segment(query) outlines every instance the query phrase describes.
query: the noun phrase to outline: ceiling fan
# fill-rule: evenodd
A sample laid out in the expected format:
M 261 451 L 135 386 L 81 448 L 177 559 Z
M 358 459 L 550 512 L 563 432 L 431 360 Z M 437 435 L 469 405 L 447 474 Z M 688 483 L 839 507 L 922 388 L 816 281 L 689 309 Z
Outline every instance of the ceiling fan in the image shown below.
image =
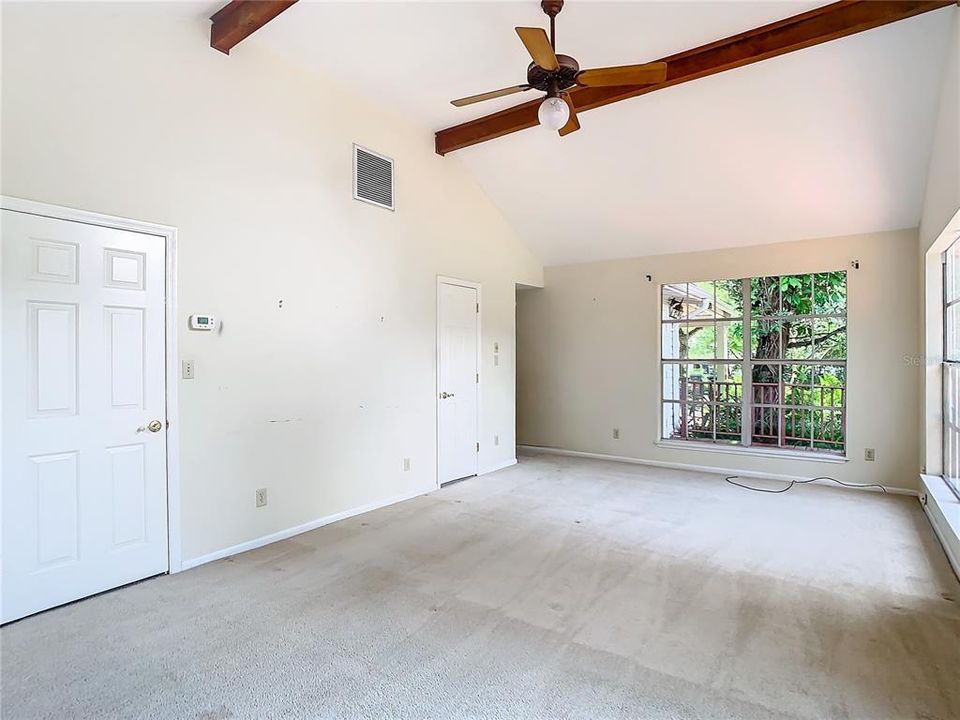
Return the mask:
M 564 0 L 541 0 L 541 7 L 550 20 L 550 36 L 541 28 L 517 27 L 516 31 L 533 60 L 527 68 L 527 83 L 453 100 L 452 105 L 460 107 L 533 89 L 546 92 L 546 96 L 539 108 L 538 117 L 541 125 L 564 136 L 580 128 L 575 109 L 567 90 L 576 85 L 587 87 L 618 86 L 638 86 L 664 82 L 667 74 L 667 64 L 662 62 L 582 70 L 574 57 L 555 53 L 555 18 L 563 8 Z

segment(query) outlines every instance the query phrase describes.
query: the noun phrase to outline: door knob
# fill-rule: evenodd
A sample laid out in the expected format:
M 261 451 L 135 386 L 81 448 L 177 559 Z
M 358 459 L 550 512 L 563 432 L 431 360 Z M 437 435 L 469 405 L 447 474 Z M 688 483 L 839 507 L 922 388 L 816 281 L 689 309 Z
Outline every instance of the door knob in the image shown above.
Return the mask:
M 136 432 L 138 433 L 146 431 L 149 431 L 153 433 L 159 432 L 163 427 L 163 423 L 159 420 L 153 420 L 145 426 L 141 426 L 137 428 Z
M 441 393 L 440 397 L 441 399 L 445 399 L 454 397 L 454 393 L 448 393 L 444 391 L 444 392 Z

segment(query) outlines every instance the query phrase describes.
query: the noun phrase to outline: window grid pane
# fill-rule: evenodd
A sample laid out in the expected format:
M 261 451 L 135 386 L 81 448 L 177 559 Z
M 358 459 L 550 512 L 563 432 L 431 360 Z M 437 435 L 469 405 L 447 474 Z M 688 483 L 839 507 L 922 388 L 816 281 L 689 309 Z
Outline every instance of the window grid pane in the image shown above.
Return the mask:
M 954 242 L 947 250 L 945 254 L 946 270 L 944 287 L 945 293 L 945 302 L 949 303 L 960 300 L 960 242 Z
M 960 363 L 946 361 L 943 365 L 943 448 L 944 458 L 943 476 L 949 486 L 960 496 Z
M 735 443 L 746 442 L 752 445 L 840 453 L 845 452 L 846 364 L 846 271 L 824 273 L 774 276 L 735 280 L 701 281 L 662 286 L 662 303 L 672 303 L 673 311 L 664 306 L 662 364 L 663 438 Z M 750 353 L 743 357 L 745 326 L 750 328 Z M 742 373 L 749 367 L 751 391 L 745 394 Z M 747 317 L 740 317 L 747 294 L 749 301 Z M 743 418 L 750 418 L 750 426 L 743 428 Z
M 944 360 L 942 367 L 943 476 L 946 483 L 960 499 L 960 361 L 960 296 L 960 241 L 955 241 L 945 252 L 943 307 L 944 323 Z

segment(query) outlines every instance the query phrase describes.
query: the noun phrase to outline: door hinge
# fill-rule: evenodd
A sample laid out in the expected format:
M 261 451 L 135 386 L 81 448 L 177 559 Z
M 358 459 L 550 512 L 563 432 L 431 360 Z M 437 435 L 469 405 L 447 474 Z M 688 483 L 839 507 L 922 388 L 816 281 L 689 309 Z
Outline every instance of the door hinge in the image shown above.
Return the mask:
M 479 303 L 476 303 L 476 312 L 479 313 Z
M 476 451 L 479 452 L 480 446 L 478 441 L 476 444 Z
M 476 373 L 476 382 L 478 385 L 479 381 L 479 373 Z

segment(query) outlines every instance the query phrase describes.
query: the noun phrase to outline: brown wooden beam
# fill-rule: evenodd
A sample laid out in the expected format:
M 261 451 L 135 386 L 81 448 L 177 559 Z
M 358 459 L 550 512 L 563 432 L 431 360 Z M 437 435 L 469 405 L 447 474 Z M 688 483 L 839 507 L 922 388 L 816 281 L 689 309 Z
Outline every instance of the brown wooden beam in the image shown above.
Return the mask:
M 211 47 L 227 54 L 236 45 L 295 3 L 298 0 L 232 0 L 210 18 L 212 22 L 211 33 Z
M 840 38 L 955 4 L 959 0 L 844 0 L 693 49 L 659 59 L 669 65 L 665 82 L 641 87 L 579 87 L 570 91 L 570 98 L 580 113 L 599 107 Z M 439 131 L 435 135 L 436 152 L 441 155 L 538 125 L 537 112 L 541 100 L 535 100 L 471 121 Z

